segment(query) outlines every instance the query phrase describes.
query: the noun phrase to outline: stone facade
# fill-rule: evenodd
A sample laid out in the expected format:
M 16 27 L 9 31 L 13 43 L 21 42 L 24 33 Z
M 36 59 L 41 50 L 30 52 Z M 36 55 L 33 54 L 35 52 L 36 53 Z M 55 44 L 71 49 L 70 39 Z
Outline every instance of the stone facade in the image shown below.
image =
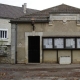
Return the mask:
M 6 46 L 7 45 L 11 45 L 11 24 L 9 23 L 10 21 L 10 19 L 0 19 L 0 29 L 7 29 L 8 31 L 8 36 L 6 40 L 3 40 Z
M 7 29 L 8 32 L 7 39 L 0 39 L 0 44 L 2 40 L 3 41 L 2 45 L 6 45 L 7 47 L 7 55 L 5 56 L 0 56 L 0 63 L 11 63 L 11 24 L 9 23 L 10 21 L 10 19 L 0 19 L 0 29 Z
M 31 63 L 28 61 L 29 57 L 29 46 L 31 46 L 27 44 L 29 44 L 29 37 L 38 36 L 40 39 L 40 63 L 59 63 L 60 57 L 70 57 L 71 61 L 71 63 L 80 63 L 80 58 L 79 60 L 80 55 L 80 51 L 78 47 L 77 48 L 77 43 L 78 41 L 76 40 L 80 40 L 80 9 L 76 8 L 63 4 L 61 4 L 61 5 L 44 10 L 37 13 L 25 16 L 18 19 L 12 20 L 11 19 L 12 27 L 12 40 L 11 44 L 12 42 L 11 51 L 11 60 L 13 60 L 12 64 L 13 62 L 14 64 L 16 60 L 17 63 Z M 55 40 L 55 38 L 60 38 L 62 37 L 63 38 L 63 42 L 62 42 L 60 46 L 60 44 L 57 45 L 59 45 L 59 50 L 58 47 L 53 44 L 57 43 L 57 42 L 53 41 Z M 47 40 L 43 47 L 44 40 L 43 39 L 45 38 L 51 38 L 50 42 L 49 44 L 49 40 L 48 42 Z M 47 47 L 52 46 L 52 48 L 48 49 L 50 48 L 44 48 L 44 46 L 46 46 L 47 43 Z M 35 55 L 35 52 L 33 57 L 32 55 L 31 57 L 32 59 Z M 61 43 L 60 42 L 59 39 L 58 39 L 58 43 Z M 69 38 L 75 38 L 71 40 Z M 68 47 L 67 45 L 66 47 L 67 43 L 69 43 Z M 61 45 L 62 45 L 63 45 L 63 48 L 61 48 Z M 79 42 L 78 45 L 80 45 Z M 34 39 L 33 41 L 35 42 Z M 73 47 L 74 45 L 74 49 Z M 32 51 L 31 53 L 33 53 Z M 69 39 L 66 39 L 67 38 Z M 35 61 L 35 58 L 34 59 Z
M 35 30 L 33 34 L 33 32 L 31 24 L 17 24 L 17 63 L 25 63 L 27 62 L 28 64 L 28 61 L 25 60 L 25 56 L 27 57 L 29 56 L 24 53 L 26 53 L 26 49 L 25 44 L 27 40 L 25 38 L 25 33 L 32 33 L 32 36 L 36 36 L 35 33 L 42 32 L 42 37 L 57 37 L 55 36 L 61 37 L 68 36 L 68 37 L 72 36 L 70 37 L 74 36 L 72 37 L 78 36 L 79 38 L 80 34 L 80 26 L 76 24 L 78 23 L 75 23 L 78 21 L 74 20 L 68 20 L 65 22 L 64 22 L 61 20 L 54 21 L 56 20 L 52 21 L 52 24 L 54 25 L 49 25 L 49 23 L 35 23 Z M 78 57 L 79 57 L 79 52 L 80 50 L 72 50 L 72 52 L 71 54 L 71 50 L 58 50 L 58 59 L 57 56 L 57 50 L 48 50 L 50 51 L 44 50 L 43 53 L 42 58 L 42 62 L 47 63 L 57 63 L 59 59 L 60 56 L 71 56 L 72 53 L 73 54 L 72 59 L 72 63 L 76 63 L 78 62 L 79 64 L 80 60 Z M 41 41 L 41 46 L 42 46 L 42 42 Z M 42 51 L 42 47 L 41 48 Z M 76 54 L 77 52 L 78 54 Z M 76 58 L 75 56 L 76 55 Z
M 7 55 L 5 56 L 0 56 L 0 63 L 9 63 L 10 65 L 11 61 L 11 46 L 7 46 Z
M 7 57 L 2 57 L 2 52 L 0 49 L 0 63 L 16 63 L 15 57 L 15 53 L 17 53 L 16 50 L 15 44 L 16 45 L 15 41 L 16 41 L 14 36 L 15 36 L 16 33 L 14 32 L 16 32 L 15 29 L 16 31 L 15 27 L 11 29 L 11 27 L 10 20 L 13 19 L 14 19 L 26 14 L 26 15 L 30 15 L 29 14 L 37 12 L 39 10 L 35 10 L 26 8 L 26 4 L 25 2 L 22 6 L 22 7 L 13 6 L 4 4 L 0 4 L 0 43 L 3 41 L 3 43 L 2 45 L 0 44 L 1 47 L 3 45 L 3 46 L 7 46 L 8 50 Z M 11 47 L 11 43 L 12 45 L 14 47 Z M 13 34 L 11 34 L 12 31 Z M 12 39 L 12 44 L 11 42 Z M 13 25 L 14 27 L 14 24 Z

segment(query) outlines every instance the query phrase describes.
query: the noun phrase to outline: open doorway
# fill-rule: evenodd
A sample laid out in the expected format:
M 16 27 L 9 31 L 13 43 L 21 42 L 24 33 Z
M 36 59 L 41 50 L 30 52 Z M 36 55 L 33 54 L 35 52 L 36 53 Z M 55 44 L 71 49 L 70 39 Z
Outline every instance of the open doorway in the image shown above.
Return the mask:
M 40 36 L 28 36 L 28 62 L 31 63 L 40 63 Z

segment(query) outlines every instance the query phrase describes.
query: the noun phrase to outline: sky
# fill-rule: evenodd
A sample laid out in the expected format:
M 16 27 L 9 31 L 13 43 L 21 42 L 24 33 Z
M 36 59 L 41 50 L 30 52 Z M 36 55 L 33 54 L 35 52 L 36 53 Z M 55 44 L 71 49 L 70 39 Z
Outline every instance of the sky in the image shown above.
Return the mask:
M 0 0 L 0 3 L 5 4 L 16 6 L 18 6 L 23 7 L 21 6 L 25 3 L 27 3 L 27 8 L 35 9 L 40 10 L 46 9 L 52 7 L 62 4 L 66 4 L 74 7 L 80 8 L 80 5 L 79 0 Z

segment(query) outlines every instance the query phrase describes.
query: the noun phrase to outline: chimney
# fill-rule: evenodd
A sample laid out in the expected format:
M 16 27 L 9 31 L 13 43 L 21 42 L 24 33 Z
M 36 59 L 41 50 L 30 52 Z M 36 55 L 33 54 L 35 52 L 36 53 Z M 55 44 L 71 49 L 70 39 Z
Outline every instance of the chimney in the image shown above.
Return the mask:
M 22 6 L 22 8 L 25 15 L 26 13 L 26 5 L 28 4 L 24 3 Z

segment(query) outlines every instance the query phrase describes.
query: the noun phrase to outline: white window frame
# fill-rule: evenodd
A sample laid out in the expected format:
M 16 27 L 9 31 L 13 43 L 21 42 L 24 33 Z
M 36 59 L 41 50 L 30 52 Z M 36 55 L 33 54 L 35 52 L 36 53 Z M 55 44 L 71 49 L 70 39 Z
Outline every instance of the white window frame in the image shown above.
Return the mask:
M 0 40 L 3 39 L 7 39 L 8 37 L 8 29 L 0 29 L 0 31 L 7 31 L 7 33 L 6 37 L 3 37 L 1 39 L 1 34 L 0 36 Z M 5 32 L 4 35 L 5 36 Z M 3 35 L 2 34 L 2 36 L 3 36 Z

